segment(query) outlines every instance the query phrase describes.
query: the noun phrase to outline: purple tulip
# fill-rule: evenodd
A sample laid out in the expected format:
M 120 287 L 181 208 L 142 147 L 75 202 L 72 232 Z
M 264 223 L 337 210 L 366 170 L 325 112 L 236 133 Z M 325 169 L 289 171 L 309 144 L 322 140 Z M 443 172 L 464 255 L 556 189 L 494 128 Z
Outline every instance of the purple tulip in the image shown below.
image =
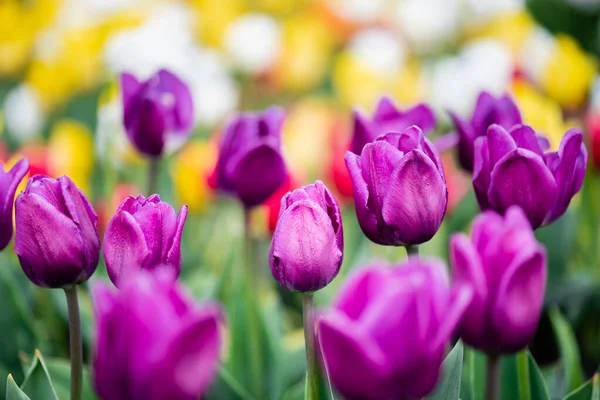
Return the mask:
M 470 301 L 472 292 L 468 285 L 457 284 L 451 288 L 445 266 L 442 261 L 410 257 L 405 263 L 397 267 L 371 266 L 358 271 L 342 288 L 333 309 L 322 316 L 318 322 L 318 336 L 323 360 L 333 384 L 346 399 L 405 399 L 422 398 L 434 389 L 439 376 L 445 348 Z
M 23 178 L 27 173 L 29 169 L 29 163 L 27 159 L 21 159 L 7 173 L 0 162 L 0 251 L 7 247 L 12 237 L 13 231 L 13 206 L 16 189 Z
M 453 268 L 454 279 L 457 284 L 470 284 L 473 289 L 473 298 L 460 324 L 459 332 L 465 343 L 491 354 L 503 354 L 514 353 L 526 347 L 533 338 L 539 321 L 543 303 L 547 273 L 545 249 L 536 240 L 526 216 L 519 207 L 515 206 L 508 209 L 504 217 L 488 210 L 474 219 L 470 241 L 464 233 L 453 234 L 450 241 L 450 257 Z
M 170 269 L 175 276 L 179 275 L 181 267 L 181 258 L 180 249 L 183 230 L 187 215 L 187 205 L 182 207 L 178 215 L 170 205 L 161 201 L 159 195 L 155 194 L 147 198 L 141 195 L 136 198 L 131 196 L 125 199 L 109 222 L 104 237 L 103 252 L 109 277 L 114 284 L 118 287 L 123 276 L 141 268 L 146 270 L 163 269 Z
M 185 83 L 172 73 L 164 69 L 159 71 L 147 81 L 139 82 L 133 75 L 126 73 L 121 74 L 121 88 L 124 111 L 123 116 L 124 125 L 128 136 L 132 144 L 142 153 L 151 157 L 160 157 L 164 152 L 166 147 L 173 147 L 184 142 L 188 137 L 194 121 L 194 111 L 191 93 Z
M 435 129 L 436 121 L 433 111 L 426 104 L 419 104 L 410 108 L 405 111 L 400 111 L 389 97 L 382 97 L 378 103 L 371 121 L 356 109 L 353 114 L 354 123 L 353 136 L 350 145 L 350 151 L 358 155 L 360 155 L 365 145 L 374 141 L 378 136 L 391 132 L 401 132 L 413 125 L 417 126 L 427 133 Z
M 16 202 L 16 227 L 15 250 L 23 270 L 29 279 L 38 286 L 52 288 L 67 288 L 87 281 L 97 268 L 100 250 L 100 242 L 97 230 L 97 215 L 85 195 L 80 191 L 69 177 L 65 176 L 55 179 L 40 175 L 36 175 L 28 180 L 25 191 L 18 195 Z
M 376 141 L 365 146 L 360 157 L 347 151 L 345 159 L 352 180 L 356 212 L 362 230 L 369 239 L 378 244 L 399 246 L 416 245 L 427 241 L 433 237 L 439 228 L 446 211 L 448 198 L 447 189 L 443 168 L 437 151 L 429 140 L 425 138 L 420 128 L 413 126 L 400 133 L 389 133 L 379 137 Z
M 216 169 L 211 179 L 213 186 L 238 198 L 247 208 L 255 206 L 261 203 L 271 196 L 281 185 L 284 181 L 286 176 L 286 167 L 281 151 L 281 130 L 285 116 L 283 109 L 276 107 L 271 107 L 261 113 L 242 113 L 233 118 L 226 127 L 221 141 Z
M 219 325 L 223 313 L 217 304 L 196 305 L 188 295 L 177 285 L 175 276 L 167 271 L 151 272 L 141 270 L 125 279 L 119 291 L 111 290 L 104 282 L 93 285 L 92 296 L 96 327 L 95 344 L 93 358 L 93 383 L 101 400 L 196 400 L 207 391 L 216 374 L 219 364 L 221 341 Z
M 543 153 L 549 146 L 547 139 L 537 135 L 531 127 L 524 125 L 516 125 L 508 131 L 498 125 L 491 125 L 486 136 L 477 139 L 475 146 L 475 161 L 473 183 L 479 204 L 483 210 L 492 209 L 503 214 L 511 205 L 518 205 L 522 207 L 534 229 L 552 222 L 564 214 L 573 196 L 580 190 L 584 178 L 587 161 L 587 153 L 580 129 L 570 129 L 563 138 L 558 152 Z
M 269 259 L 272 273 L 281 286 L 291 291 L 304 292 L 313 292 L 322 288 L 329 284 L 337 275 L 341 266 L 343 257 L 343 231 L 341 213 L 337 202 L 327 187 L 320 180 L 314 183 L 288 193 L 281 199 L 281 206 L 278 220 L 271 244 Z
M 459 160 L 462 167 L 468 171 L 472 171 L 474 167 L 474 144 L 477 138 L 485 135 L 489 125 L 496 124 L 508 129 L 514 125 L 522 123 L 521 115 L 517 106 L 511 98 L 507 95 L 497 98 L 484 91 L 479 95 L 470 123 L 453 113 L 449 112 L 459 136 L 458 149 Z

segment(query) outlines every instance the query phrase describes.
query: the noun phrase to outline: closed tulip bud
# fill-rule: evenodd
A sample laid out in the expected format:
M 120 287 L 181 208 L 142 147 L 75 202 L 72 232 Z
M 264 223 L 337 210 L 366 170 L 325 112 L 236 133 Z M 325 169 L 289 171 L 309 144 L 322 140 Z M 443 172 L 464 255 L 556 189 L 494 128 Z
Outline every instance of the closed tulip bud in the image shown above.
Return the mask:
M 360 157 L 350 152 L 346 152 L 346 164 L 352 180 L 356 212 L 361 227 L 366 236 L 374 242 L 383 245 L 406 246 L 419 244 L 427 241 L 433 237 L 439 228 L 446 211 L 448 198 L 447 189 L 443 168 L 437 151 L 430 141 L 425 138 L 420 128 L 413 126 L 401 133 L 390 133 L 379 137 L 376 141 L 365 146 Z
M 387 97 L 382 97 L 378 103 L 371 121 L 357 110 L 353 114 L 354 126 L 350 149 L 355 154 L 360 155 L 365 145 L 374 141 L 378 136 L 391 132 L 399 132 L 403 131 L 409 127 L 415 125 L 427 133 L 435 129 L 436 121 L 433 111 L 426 104 L 419 104 L 410 108 L 405 111 L 401 111 L 396 107 L 391 99 Z
M 269 257 L 271 270 L 274 277 L 282 287 L 292 291 L 303 292 L 313 292 L 322 288 L 329 284 L 337 275 L 341 266 L 343 257 L 343 235 L 342 220 L 338 204 L 329 189 L 319 180 L 314 183 L 301 188 L 287 194 L 282 198 L 278 221 L 272 240 Z
M 194 122 L 194 108 L 191 93 L 187 85 L 171 72 L 163 69 L 146 81 L 140 82 L 131 74 L 125 73 L 121 74 L 121 86 L 123 106 L 123 121 L 128 138 L 138 151 L 150 157 L 161 157 L 167 148 L 174 148 L 184 143 L 188 137 Z
M 170 205 L 161 201 L 159 195 L 155 194 L 147 198 L 141 195 L 136 198 L 131 196 L 125 199 L 109 222 L 104 237 L 103 253 L 109 277 L 115 285 L 119 287 L 122 277 L 129 274 L 138 269 L 152 270 L 157 269 L 169 269 L 175 276 L 179 275 L 181 267 L 181 258 L 180 249 L 183 230 L 187 215 L 187 206 L 182 207 L 178 215 Z
M 213 304 L 198 305 L 177 285 L 175 277 L 166 271 L 156 273 L 139 271 L 125 279 L 119 291 L 111 290 L 104 282 L 93 285 L 92 297 L 96 326 L 95 343 L 93 357 L 93 381 L 97 393 L 102 400 L 194 400 L 200 398 L 208 389 L 218 370 L 221 342 L 219 323 L 222 318 L 220 306 Z
M 27 159 L 22 159 L 15 164 L 7 173 L 0 162 L 0 251 L 7 247 L 12 237 L 13 231 L 13 207 L 15 192 L 21 181 L 29 169 L 29 163 Z
M 286 175 L 286 167 L 281 151 L 281 130 L 284 119 L 284 110 L 278 107 L 272 107 L 260 113 L 242 113 L 235 117 L 226 127 L 220 144 L 217 166 L 211 179 L 213 186 L 237 198 L 248 208 L 257 206 L 271 196 L 280 186 L 284 182 Z
M 586 170 L 587 154 L 581 131 L 577 129 L 570 129 L 563 138 L 558 152 L 544 152 L 549 146 L 547 139 L 537 135 L 533 129 L 526 125 L 516 125 L 508 131 L 498 125 L 492 125 L 488 130 L 487 135 L 477 140 L 475 146 L 475 162 L 473 185 L 481 210 L 492 209 L 503 214 L 511 205 L 518 205 L 522 208 L 534 229 L 552 222 L 564 214 L 572 198 L 581 188 Z
M 342 288 L 332 310 L 325 312 L 318 322 L 318 336 L 322 357 L 332 383 L 346 399 L 378 399 L 385 400 L 422 398 L 434 389 L 438 380 L 446 346 L 459 323 L 464 311 L 471 299 L 471 287 L 462 284 L 451 287 L 445 266 L 440 260 L 410 257 L 405 263 L 397 267 L 371 266 L 358 271 Z
M 511 98 L 507 95 L 497 98 L 489 93 L 484 91 L 478 97 L 474 111 L 470 121 L 466 121 L 454 113 L 449 113 L 452 119 L 459 137 L 458 148 L 459 161 L 462 167 L 468 171 L 473 171 L 474 161 L 474 145 L 477 138 L 485 135 L 489 126 L 496 123 L 506 129 L 510 128 L 514 125 L 522 123 L 521 115 L 517 106 Z
M 18 195 L 16 202 L 16 228 L 15 251 L 25 274 L 37 286 L 52 288 L 68 288 L 87 281 L 97 268 L 100 250 L 100 242 L 97 230 L 98 217 L 85 195 L 78 189 L 69 177 L 63 176 L 57 179 L 52 179 L 39 174 L 29 179 L 25 191 Z
M 530 225 L 524 213 L 519 207 L 514 206 L 509 208 L 504 217 L 492 211 L 487 211 L 475 218 L 470 239 L 463 233 L 454 234 L 450 241 L 450 257 L 453 268 L 454 279 L 457 284 L 470 284 L 473 289 L 473 299 L 466 311 L 460 326 L 459 333 L 466 343 L 491 355 L 514 353 L 526 347 L 533 338 L 539 321 L 542 308 L 547 274 L 545 249 L 536 240 Z

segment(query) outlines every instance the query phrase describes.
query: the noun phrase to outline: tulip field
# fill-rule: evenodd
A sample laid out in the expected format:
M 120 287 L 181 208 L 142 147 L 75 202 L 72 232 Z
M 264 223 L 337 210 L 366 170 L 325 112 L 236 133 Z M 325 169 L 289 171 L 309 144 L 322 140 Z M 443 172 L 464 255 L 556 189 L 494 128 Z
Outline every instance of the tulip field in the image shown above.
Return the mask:
M 591 0 L 103 0 L 0 0 L 0 400 L 35 400 L 600 400 L 600 2 Z

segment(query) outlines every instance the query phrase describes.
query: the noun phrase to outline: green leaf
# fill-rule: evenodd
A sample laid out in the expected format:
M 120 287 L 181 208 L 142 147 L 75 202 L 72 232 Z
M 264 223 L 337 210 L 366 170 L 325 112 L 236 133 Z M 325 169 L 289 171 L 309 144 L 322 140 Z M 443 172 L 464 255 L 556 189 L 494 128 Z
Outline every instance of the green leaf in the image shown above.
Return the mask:
M 570 325 L 557 308 L 553 308 L 549 313 L 553 329 L 557 339 L 560 353 L 561 364 L 564 369 L 564 380 L 562 385 L 563 393 L 570 392 L 579 387 L 583 383 L 584 379 L 579 352 L 575 336 Z
M 528 356 L 529 374 L 529 380 L 532 400 L 549 400 L 550 398 L 546 384 L 543 376 L 535 360 L 531 354 L 527 351 Z
M 68 359 L 56 358 L 44 358 L 44 361 L 50 376 L 52 379 L 52 384 L 57 394 L 59 399 L 68 399 L 70 395 L 70 362 Z M 88 368 L 85 364 L 83 367 L 83 383 L 82 398 L 85 400 L 93 400 L 97 399 L 92 388 L 91 379 Z M 31 358 L 27 355 L 22 355 L 23 361 L 28 363 L 31 362 Z
M 21 387 L 27 395 L 36 400 L 58 400 L 58 397 L 51 381 L 49 372 L 44 360 L 39 350 L 36 349 L 33 360 L 25 377 L 25 379 Z
M 9 374 L 7 379 L 6 388 L 6 400 L 31 400 L 18 386 L 15 382 L 11 374 Z
M 469 372 L 468 375 L 468 380 L 471 386 L 470 395 L 470 400 L 485 400 L 485 395 L 487 376 L 487 362 L 485 354 L 482 353 L 470 348 L 468 354 L 469 354 L 468 367 Z M 461 394 L 461 398 L 466 398 L 468 397 Z
M 208 400 L 223 400 L 227 399 L 246 400 L 254 400 L 254 397 L 247 391 L 242 386 L 224 367 L 222 367 L 218 377 L 205 397 Z
M 592 380 L 590 380 L 564 397 L 563 400 L 592 400 L 593 389 L 594 389 Z
M 444 400 L 458 400 L 460 395 L 462 366 L 463 362 L 463 346 L 461 341 L 458 341 L 450 353 L 449 353 L 444 361 L 442 368 L 443 368 L 442 376 L 433 394 L 427 397 L 427 399 Z

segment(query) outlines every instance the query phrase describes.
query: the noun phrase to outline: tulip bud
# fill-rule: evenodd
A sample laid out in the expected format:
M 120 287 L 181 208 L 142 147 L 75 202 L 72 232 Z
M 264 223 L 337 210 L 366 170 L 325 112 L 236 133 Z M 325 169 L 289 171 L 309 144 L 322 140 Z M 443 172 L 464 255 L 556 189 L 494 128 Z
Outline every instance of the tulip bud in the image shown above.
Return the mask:
M 29 169 L 29 163 L 27 159 L 22 159 L 15 164 L 7 173 L 0 162 L 0 251 L 7 247 L 12 237 L 13 231 L 13 207 L 15 192 L 19 184 Z
M 125 73 L 121 74 L 121 86 L 123 106 L 124 107 L 123 120 L 127 135 L 134 146 L 142 153 L 150 157 L 160 157 L 167 147 L 177 147 L 185 142 L 193 125 L 194 119 L 194 108 L 191 93 L 185 83 L 172 73 L 163 69 L 146 81 L 140 82 L 131 74 Z
M 272 107 L 260 113 L 242 113 L 235 117 L 227 126 L 221 140 L 217 164 L 213 175 L 211 179 L 213 186 L 238 198 L 247 208 L 259 205 L 274 193 L 284 181 L 286 174 L 286 167 L 281 151 L 281 130 L 284 119 L 283 109 L 276 107 Z
M 329 284 L 337 275 L 341 266 L 343 257 L 343 235 L 342 220 L 338 204 L 329 189 L 319 180 L 313 184 L 305 186 L 287 194 L 282 198 L 278 221 L 272 240 L 269 257 L 271 272 L 280 285 L 288 290 L 300 292 L 313 292 L 322 288 Z
M 523 123 L 518 107 L 508 95 L 496 98 L 487 92 L 483 91 L 478 97 L 474 111 L 470 122 L 466 121 L 454 113 L 449 113 L 452 119 L 459 136 L 458 149 L 459 160 L 462 167 L 468 171 L 472 171 L 474 163 L 474 144 L 477 138 L 485 135 L 489 126 L 496 123 L 506 129 L 510 128 L 514 125 Z
M 471 287 L 456 284 L 451 289 L 445 266 L 440 260 L 410 257 L 404 264 L 397 267 L 371 266 L 360 270 L 344 284 L 332 309 L 324 313 L 318 322 L 318 336 L 322 357 L 332 383 L 345 399 L 414 399 L 424 397 L 435 388 L 443 361 L 445 348 L 471 299 Z
M 508 131 L 498 125 L 491 125 L 486 136 L 477 139 L 475 146 L 475 160 L 473 184 L 481 210 L 492 209 L 503 214 L 511 205 L 518 205 L 522 208 L 534 229 L 552 222 L 564 214 L 572 198 L 581 188 L 586 170 L 587 154 L 581 131 L 577 129 L 570 129 L 563 138 L 558 152 L 543 152 L 549 148 L 548 140 L 536 134 L 532 128 L 526 125 L 516 125 Z
M 93 358 L 93 383 L 101 400 L 194 400 L 200 398 L 208 389 L 217 372 L 219 364 L 221 341 L 219 330 L 219 322 L 222 317 L 220 307 L 215 304 L 196 305 L 177 284 L 174 276 L 166 271 L 155 273 L 141 270 L 124 280 L 119 291 L 113 291 L 105 283 L 96 283 L 91 290 L 96 326 L 96 331 Z
M 36 175 L 29 179 L 25 191 L 18 195 L 16 202 L 16 229 L 15 250 L 24 272 L 33 283 L 41 287 L 56 288 L 67 288 L 87 281 L 97 268 L 100 250 L 100 242 L 97 230 L 98 217 L 85 195 L 78 189 L 69 177 L 63 176 L 57 179 Z
M 159 195 L 155 194 L 147 198 L 141 195 L 136 198 L 130 196 L 125 199 L 109 222 L 104 237 L 103 252 L 109 277 L 115 285 L 119 286 L 123 275 L 127 275 L 140 268 L 148 270 L 161 269 L 170 269 L 175 276 L 179 275 L 181 267 L 180 247 L 183 230 L 187 215 L 187 206 L 182 206 L 178 216 L 170 205 L 161 201 Z
M 526 347 L 533 338 L 539 321 L 542 308 L 547 274 L 545 249 L 536 240 L 526 216 L 518 206 L 508 208 L 504 218 L 492 211 L 486 211 L 474 219 L 470 241 L 464 233 L 453 234 L 450 241 L 450 258 L 453 268 L 454 281 L 458 284 L 470 284 L 473 289 L 473 299 L 466 311 L 460 326 L 459 332 L 465 343 L 491 354 L 503 354 L 514 353 Z
M 431 239 L 439 229 L 447 207 L 448 196 L 443 167 L 437 151 L 430 141 L 425 138 L 420 128 L 413 126 L 400 133 L 389 133 L 379 137 L 376 141 L 365 146 L 360 157 L 350 152 L 346 152 L 346 165 L 350 173 L 353 185 L 356 213 L 361 227 L 366 236 L 374 242 L 383 245 L 405 246 L 423 243 Z
M 433 111 L 426 104 L 419 104 L 403 112 L 398 109 L 390 98 L 386 97 L 382 97 L 378 103 L 372 119 L 370 120 L 359 112 L 355 110 L 353 114 L 354 123 L 353 134 L 350 146 L 350 151 L 360 156 L 365 145 L 374 141 L 379 136 L 391 132 L 401 132 L 413 125 L 417 126 L 422 130 L 427 133 L 435 129 L 436 121 Z

